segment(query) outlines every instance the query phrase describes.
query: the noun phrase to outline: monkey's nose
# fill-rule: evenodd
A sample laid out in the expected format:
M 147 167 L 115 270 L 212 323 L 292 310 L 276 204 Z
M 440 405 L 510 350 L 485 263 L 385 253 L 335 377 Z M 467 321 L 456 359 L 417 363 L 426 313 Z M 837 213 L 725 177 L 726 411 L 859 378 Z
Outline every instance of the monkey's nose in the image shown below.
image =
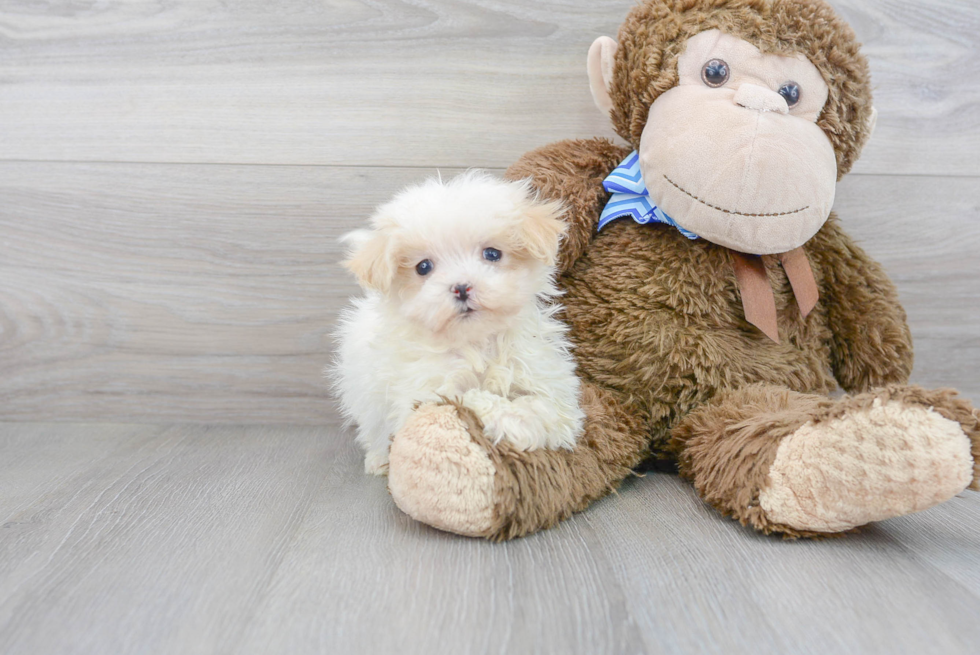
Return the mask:
M 470 292 L 472 291 L 472 287 L 468 284 L 457 284 L 450 288 L 459 301 L 466 301 L 469 296 Z
M 770 111 L 782 114 L 787 114 L 789 110 L 786 100 L 780 94 L 765 87 L 748 83 L 744 83 L 739 86 L 733 99 L 736 104 L 749 109 L 763 112 Z

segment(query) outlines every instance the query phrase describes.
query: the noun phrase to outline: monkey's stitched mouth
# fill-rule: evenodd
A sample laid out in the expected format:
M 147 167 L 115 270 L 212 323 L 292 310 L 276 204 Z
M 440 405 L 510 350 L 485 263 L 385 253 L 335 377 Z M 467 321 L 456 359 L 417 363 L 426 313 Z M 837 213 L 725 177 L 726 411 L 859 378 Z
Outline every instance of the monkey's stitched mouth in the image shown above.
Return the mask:
M 692 194 L 673 181 L 665 174 L 662 176 L 673 186 L 689 197 L 710 208 L 730 214 L 749 217 L 774 217 L 790 215 L 804 211 L 810 207 L 808 205 L 795 210 L 776 213 L 744 213 L 719 207 L 711 204 Z

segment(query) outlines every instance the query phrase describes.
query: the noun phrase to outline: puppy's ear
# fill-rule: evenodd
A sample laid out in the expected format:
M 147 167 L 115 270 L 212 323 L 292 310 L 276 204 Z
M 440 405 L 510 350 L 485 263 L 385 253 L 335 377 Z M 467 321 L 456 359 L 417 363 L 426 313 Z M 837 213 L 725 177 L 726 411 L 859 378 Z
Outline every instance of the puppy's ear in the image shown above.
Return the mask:
M 561 202 L 555 201 L 548 201 L 528 200 L 524 207 L 523 216 L 518 232 L 519 247 L 523 248 L 530 256 L 550 266 L 556 265 L 560 239 L 567 231 L 567 225 L 562 219 L 564 208 Z
M 390 228 L 382 228 L 374 230 L 356 230 L 342 237 L 341 241 L 351 247 L 350 254 L 342 264 L 353 273 L 363 288 L 377 291 L 383 294 L 389 291 L 397 270 L 396 254 L 393 247 Z

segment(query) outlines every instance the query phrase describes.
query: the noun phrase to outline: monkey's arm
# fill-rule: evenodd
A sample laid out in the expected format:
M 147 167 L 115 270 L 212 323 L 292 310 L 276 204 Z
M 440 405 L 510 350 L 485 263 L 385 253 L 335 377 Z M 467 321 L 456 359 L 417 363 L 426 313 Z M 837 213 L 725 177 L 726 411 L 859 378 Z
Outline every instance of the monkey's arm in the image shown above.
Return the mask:
M 906 320 L 906 314 L 899 301 L 897 291 L 880 264 L 867 255 L 840 227 L 836 215 L 832 214 L 817 238 L 824 242 L 813 250 L 823 270 L 822 299 L 828 308 L 829 324 L 833 333 L 831 344 L 831 357 L 834 376 L 847 392 L 857 392 L 893 383 L 906 383 L 912 370 L 913 358 L 912 339 Z
M 630 149 L 624 146 L 617 146 L 605 139 L 564 140 L 527 152 L 505 172 L 505 177 L 512 180 L 528 178 L 544 199 L 558 199 L 563 201 L 567 209 L 565 219 L 570 229 L 562 243 L 558 265 L 558 274 L 564 273 L 581 256 L 595 234 L 596 224 L 609 195 L 602 187 L 602 180 L 629 155 Z

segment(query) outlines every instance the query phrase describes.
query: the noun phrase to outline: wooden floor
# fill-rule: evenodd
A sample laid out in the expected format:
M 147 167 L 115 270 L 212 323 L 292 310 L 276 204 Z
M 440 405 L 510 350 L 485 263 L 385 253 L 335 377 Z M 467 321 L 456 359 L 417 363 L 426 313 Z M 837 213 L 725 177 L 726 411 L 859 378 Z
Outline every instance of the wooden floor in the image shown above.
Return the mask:
M 332 0 L 53 2 L 5 0 L 0 4 L 0 638 L 0 655 L 171 653 L 558 653 L 980 653 L 980 494 L 969 493 L 929 512 L 880 524 L 840 540 L 789 543 L 756 535 L 706 509 L 682 480 L 650 473 L 554 530 L 511 543 L 493 544 L 449 536 L 412 522 L 394 507 L 381 480 L 364 476 L 350 435 L 342 431 L 320 371 L 332 356 L 330 333 L 338 310 L 356 288 L 339 266 L 336 238 L 407 183 L 476 166 L 500 172 L 525 151 L 558 139 L 614 135 L 591 101 L 584 67 L 588 46 L 598 34 L 613 35 L 634 0 Z M 980 402 L 980 75 L 980 4 L 975 0 L 832 0 L 863 41 L 874 79 L 879 126 L 852 174 L 840 183 L 835 207 L 847 228 L 896 280 L 916 343 L 915 383 L 955 387 Z
M 458 538 L 414 523 L 394 507 L 381 479 L 363 475 L 351 440 L 329 428 L 283 427 L 0 424 L 0 653 L 22 655 L 70 653 L 331 653 L 548 653 L 600 655 L 608 653 L 976 653 L 980 638 L 980 494 L 971 493 L 925 513 L 886 522 L 847 538 L 821 542 L 786 542 L 761 536 L 721 518 L 701 504 L 690 487 L 668 473 L 632 479 L 616 494 L 554 530 L 505 544 Z

